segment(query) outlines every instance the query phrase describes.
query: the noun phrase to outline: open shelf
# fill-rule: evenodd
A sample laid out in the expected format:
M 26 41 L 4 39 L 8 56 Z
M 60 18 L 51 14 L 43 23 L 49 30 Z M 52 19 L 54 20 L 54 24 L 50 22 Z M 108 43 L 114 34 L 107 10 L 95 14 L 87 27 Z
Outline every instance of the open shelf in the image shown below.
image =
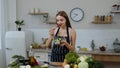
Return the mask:
M 40 12 L 38 13 L 27 13 L 30 15 L 42 15 L 44 17 L 42 18 L 46 18 L 45 19 L 44 23 L 45 22 L 48 24 L 56 24 L 56 21 L 49 21 L 48 18 L 48 13 L 46 12 Z
M 98 22 L 92 21 L 93 24 L 112 24 L 112 22 L 102 21 Z
M 48 15 L 48 13 L 46 12 L 42 12 L 38 13 L 29 13 L 29 15 Z
M 120 13 L 120 10 L 113 10 L 115 11 L 111 11 L 111 13 Z
M 41 12 L 37 13 L 27 13 L 30 15 L 42 15 L 43 17 L 44 18 L 45 18 L 44 22 L 47 22 L 48 18 L 48 13 L 46 12 Z
M 47 24 L 56 24 L 56 22 L 54 21 L 47 21 Z

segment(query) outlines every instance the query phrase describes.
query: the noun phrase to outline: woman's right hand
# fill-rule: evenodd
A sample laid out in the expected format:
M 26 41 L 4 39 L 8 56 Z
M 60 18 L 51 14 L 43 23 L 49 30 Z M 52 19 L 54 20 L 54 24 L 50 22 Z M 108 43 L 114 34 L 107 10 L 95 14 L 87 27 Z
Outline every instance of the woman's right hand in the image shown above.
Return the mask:
M 52 36 L 54 35 L 55 27 L 52 27 L 49 31 L 49 35 Z

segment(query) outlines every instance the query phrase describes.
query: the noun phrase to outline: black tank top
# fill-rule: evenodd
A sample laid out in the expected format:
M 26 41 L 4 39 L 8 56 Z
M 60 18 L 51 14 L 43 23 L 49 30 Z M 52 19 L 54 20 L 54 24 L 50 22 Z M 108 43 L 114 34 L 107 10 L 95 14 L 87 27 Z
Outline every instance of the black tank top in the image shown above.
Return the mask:
M 51 61 L 54 62 L 63 62 L 66 54 L 70 51 L 69 50 L 66 46 L 62 46 L 56 45 L 53 43 L 53 46 L 51 56 Z M 67 42 L 70 44 L 69 32 L 69 28 L 66 28 L 67 33 L 67 37 L 65 37 Z M 64 36 L 59 36 L 57 35 L 59 31 L 60 28 L 58 28 L 57 33 L 56 31 L 55 37 L 62 37 Z

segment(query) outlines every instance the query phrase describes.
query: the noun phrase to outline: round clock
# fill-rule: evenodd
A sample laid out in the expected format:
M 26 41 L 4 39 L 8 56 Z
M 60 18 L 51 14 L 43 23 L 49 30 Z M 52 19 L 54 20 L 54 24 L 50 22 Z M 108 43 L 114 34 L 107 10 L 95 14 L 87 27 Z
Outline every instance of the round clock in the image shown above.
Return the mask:
M 78 22 L 82 20 L 84 16 L 84 13 L 82 9 L 80 8 L 73 8 L 70 12 L 70 17 L 73 21 Z

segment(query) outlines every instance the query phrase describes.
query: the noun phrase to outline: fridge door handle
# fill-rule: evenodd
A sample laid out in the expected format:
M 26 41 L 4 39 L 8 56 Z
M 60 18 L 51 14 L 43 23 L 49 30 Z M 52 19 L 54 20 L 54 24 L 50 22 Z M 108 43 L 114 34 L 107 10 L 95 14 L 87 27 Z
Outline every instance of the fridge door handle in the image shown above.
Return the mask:
M 12 48 L 6 48 L 6 50 L 12 50 Z

